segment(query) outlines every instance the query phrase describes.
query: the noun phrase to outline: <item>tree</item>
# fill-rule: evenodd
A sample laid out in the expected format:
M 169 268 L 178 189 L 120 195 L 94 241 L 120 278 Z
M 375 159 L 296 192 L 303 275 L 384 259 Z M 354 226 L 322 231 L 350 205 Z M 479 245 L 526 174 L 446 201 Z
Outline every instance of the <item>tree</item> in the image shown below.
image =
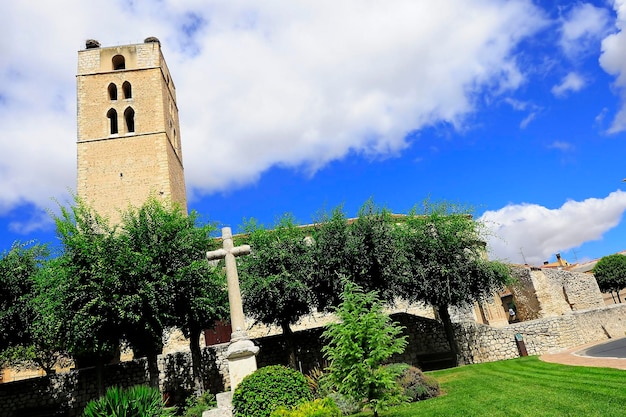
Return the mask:
M 614 254 L 608 256 L 602 257 L 595 266 L 592 271 L 594 274 L 601 291 L 606 292 L 617 293 L 618 300 L 621 303 L 620 291 L 626 287 L 626 255 L 618 254 Z
M 314 266 L 312 275 L 308 279 L 308 284 L 315 295 L 315 303 L 318 311 L 326 311 L 339 305 L 341 301 L 342 283 L 340 277 L 350 277 L 349 259 L 346 250 L 348 239 L 348 221 L 341 207 L 337 207 L 329 214 L 324 212 L 311 228 L 312 242 L 311 248 Z
M 162 337 L 165 327 L 178 326 L 189 340 L 192 357 L 192 369 L 196 393 L 201 394 L 204 389 L 200 367 L 201 359 L 199 340 L 202 329 L 212 327 L 216 321 L 224 317 L 227 311 L 227 301 L 224 276 L 209 268 L 204 256 L 212 243 L 209 234 L 215 228 L 208 223 L 198 224 L 198 213 L 192 212 L 187 216 L 179 205 L 166 203 L 151 197 L 140 208 L 129 208 L 122 216 L 117 263 L 120 270 L 122 286 L 121 302 L 124 307 L 122 321 L 125 336 L 138 355 L 147 355 L 154 385 L 158 384 L 158 370 L 156 366 L 156 357 L 163 347 Z
M 391 213 L 386 209 L 377 207 L 372 200 L 368 200 L 359 211 L 357 218 L 348 225 L 348 235 L 347 244 L 345 249 L 348 255 L 350 272 L 349 280 L 361 286 L 365 292 L 377 291 L 381 299 L 388 304 L 393 304 L 396 297 L 396 286 L 398 278 L 398 271 L 400 267 L 398 246 L 395 240 L 394 230 L 396 226 Z
M 4 251 L 0 257 L 0 368 L 4 365 L 17 365 L 35 362 L 42 356 L 32 347 L 33 341 L 32 326 L 40 312 L 32 303 L 37 291 L 36 276 L 42 269 L 49 252 L 45 245 L 15 242 L 9 251 Z M 43 366 L 46 372 L 50 371 L 50 366 Z M 42 365 L 47 365 L 49 361 L 43 361 Z
M 62 207 L 60 216 L 55 216 L 57 232 L 62 244 L 62 253 L 56 265 L 65 279 L 65 285 L 59 288 L 54 300 L 65 309 L 64 313 L 63 333 L 68 352 L 74 358 L 77 368 L 96 365 L 99 391 L 103 395 L 104 389 L 102 381 L 103 366 L 119 352 L 119 343 L 123 336 L 120 318 L 124 313 L 120 297 L 122 282 L 116 263 L 120 247 L 116 228 L 109 225 L 107 220 L 100 216 L 81 200 L 77 199 L 70 208 Z
M 293 334 L 290 326 L 298 322 L 302 316 L 310 314 L 314 296 L 308 285 L 308 280 L 312 272 L 311 244 L 307 240 L 306 230 L 297 226 L 291 216 L 284 215 L 273 230 L 268 230 L 252 221 L 246 225 L 246 241 L 250 244 L 252 251 L 250 255 L 242 257 L 240 270 L 244 308 L 254 318 L 263 324 L 280 326 L 286 341 L 289 354 L 289 366 L 296 368 L 296 361 Z
M 64 334 L 65 324 L 69 318 L 68 312 L 64 304 L 65 300 L 64 295 L 68 293 L 67 285 L 69 281 L 65 275 L 58 258 L 54 258 L 46 261 L 35 276 L 35 288 L 34 295 L 30 301 L 30 308 L 35 313 L 29 329 L 31 339 L 29 348 L 32 353 L 32 360 L 48 374 L 52 373 L 55 365 L 68 358 Z
M 29 340 L 28 329 L 33 313 L 29 307 L 29 300 L 33 293 L 34 283 L 34 277 L 41 265 L 42 259 L 46 254 L 47 250 L 44 246 L 23 244 L 16 241 L 9 251 L 4 251 L 0 258 L 0 350 L 6 349 L 11 345 L 17 345 Z
M 484 241 L 481 236 L 481 225 L 473 219 L 469 212 L 461 207 L 444 202 L 434 204 L 426 201 L 421 212 L 414 209 L 395 230 L 397 234 L 396 238 L 400 246 L 404 265 L 398 294 L 410 301 L 426 302 L 435 307 L 443 324 L 451 350 L 458 361 L 459 349 L 454 336 L 454 331 L 448 309 L 451 306 L 462 306 L 492 296 L 493 291 L 503 286 L 509 277 L 508 268 L 497 262 L 490 262 L 486 258 Z
M 366 291 L 378 291 L 384 301 L 391 304 L 395 301 L 400 257 L 395 240 L 394 230 L 395 226 L 393 217 L 388 210 L 377 207 L 371 199 L 361 208 L 356 219 L 349 221 L 339 206 L 329 215 L 324 215 L 312 228 L 314 261 L 315 265 L 309 282 L 316 296 L 318 310 L 326 310 L 340 302 L 341 286 L 341 277 L 358 284 Z
M 346 280 L 341 297 L 342 302 L 335 311 L 339 321 L 328 325 L 322 336 L 328 342 L 323 348 L 323 353 L 330 363 L 328 367 L 328 380 L 342 394 L 358 402 L 365 401 L 365 405 L 373 410 L 374 416 L 378 416 L 378 412 L 390 405 L 402 401 L 402 396 L 396 381 L 396 374 L 393 368 L 381 366 L 391 355 L 402 353 L 407 345 L 406 336 L 400 336 L 402 329 L 397 323 L 393 323 L 388 315 L 383 313 L 383 305 L 376 292 L 364 292 L 361 287 Z

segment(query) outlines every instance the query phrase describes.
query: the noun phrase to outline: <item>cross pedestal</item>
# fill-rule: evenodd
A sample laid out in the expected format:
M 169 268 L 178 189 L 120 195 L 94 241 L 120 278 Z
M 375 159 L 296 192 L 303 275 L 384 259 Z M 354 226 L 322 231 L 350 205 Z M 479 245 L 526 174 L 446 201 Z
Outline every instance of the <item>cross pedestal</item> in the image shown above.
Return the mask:
M 231 388 L 233 392 L 244 377 L 254 372 L 257 368 L 256 359 L 259 349 L 248 337 L 246 329 L 235 257 L 251 253 L 249 245 L 234 246 L 230 227 L 223 227 L 222 232 L 223 248 L 214 251 L 210 251 L 206 253 L 207 260 L 225 259 L 229 302 L 232 330 L 231 341 L 227 351 Z

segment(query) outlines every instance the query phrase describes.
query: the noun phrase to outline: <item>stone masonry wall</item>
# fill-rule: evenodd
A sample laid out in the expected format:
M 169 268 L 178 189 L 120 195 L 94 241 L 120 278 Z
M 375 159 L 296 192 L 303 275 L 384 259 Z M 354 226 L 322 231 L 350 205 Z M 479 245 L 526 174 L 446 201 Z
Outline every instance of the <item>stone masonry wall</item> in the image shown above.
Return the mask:
M 528 354 L 533 355 L 555 352 L 587 343 L 626 336 L 626 303 L 595 309 L 574 311 L 564 315 L 517 323 L 500 328 L 469 322 L 455 324 L 456 335 L 462 354 L 462 363 L 469 364 L 516 358 L 520 355 L 515 339 L 516 334 L 522 335 Z M 77 416 L 89 399 L 97 397 L 95 369 L 84 369 L 63 374 L 25 380 L 0 385 L 0 417 L 25 417 L 31 415 Z M 408 336 L 408 345 L 404 353 L 393 358 L 392 362 L 404 362 L 421 367 L 424 360 L 438 354 L 446 354 L 449 350 L 441 324 L 437 321 L 404 313 L 392 314 L 392 319 L 405 327 L 405 332 Z M 176 352 L 159 356 L 160 386 L 163 392 L 172 399 L 179 399 L 183 391 L 190 391 L 192 387 L 190 352 Z M 225 355 L 227 344 L 204 347 L 202 366 L 206 384 L 211 392 L 218 393 L 230 388 Z M 321 349 L 323 343 L 321 339 L 322 327 L 294 333 L 298 367 L 304 372 L 324 365 Z M 104 386 L 128 386 L 147 383 L 149 379 L 145 360 L 135 360 L 105 367 Z M 286 343 L 280 334 L 254 340 L 261 350 L 257 359 L 259 367 L 287 363 Z
M 408 363 L 418 366 L 423 358 L 433 353 L 443 353 L 449 351 L 442 325 L 437 321 L 404 313 L 391 314 L 391 319 L 405 328 L 404 334 L 408 336 L 408 346 L 403 354 L 395 356 L 391 361 Z M 294 342 L 296 353 L 296 365 L 305 374 L 314 368 L 324 367 L 325 363 L 321 350 L 324 343 L 322 338 L 323 328 L 319 327 L 294 333 Z M 287 346 L 281 334 L 255 339 L 255 343 L 260 347 L 260 352 L 257 358 L 257 363 L 259 367 L 278 364 L 288 365 L 288 357 Z
M 48 412 L 52 415 L 78 416 L 88 401 L 98 396 L 95 369 L 90 368 L 67 373 L 0 384 L 0 417 L 22 417 L 34 413 Z M 409 338 L 409 345 L 404 354 L 393 359 L 394 362 L 405 362 L 419 365 L 419 361 L 422 356 L 433 352 L 445 352 L 448 348 L 440 323 L 434 320 L 402 313 L 392 315 L 393 320 L 405 327 Z M 179 400 L 188 391 L 192 390 L 191 359 L 189 351 L 159 355 L 158 364 L 160 375 L 160 388 L 170 399 Z M 202 350 L 202 372 L 209 391 L 217 393 L 230 389 L 226 356 L 227 343 L 207 347 Z M 324 361 L 321 353 L 323 328 L 319 327 L 312 329 L 296 332 L 294 338 L 297 365 L 304 373 L 316 367 L 324 367 Z M 116 385 L 126 387 L 138 384 L 147 384 L 149 380 L 146 360 L 139 359 L 105 367 L 103 380 L 105 387 Z M 287 346 L 281 334 L 255 339 L 254 343 L 261 347 L 257 359 L 258 367 L 288 363 Z
M 516 283 L 508 287 L 513 295 L 517 312 L 517 316 L 520 321 L 534 320 L 540 318 L 540 312 L 541 308 L 535 292 L 530 272 L 530 268 L 511 268 L 512 277 L 518 281 Z
M 10 383 L 0 384 L 0 417 L 23 417 L 31 415 L 46 415 L 75 416 L 80 415 L 88 401 L 98 397 L 96 368 L 88 368 L 61 374 L 23 380 Z M 173 399 L 179 398 L 187 391 L 191 391 L 193 386 L 191 372 L 191 354 L 187 351 L 158 356 L 158 365 L 160 376 L 160 390 Z M 118 364 L 105 366 L 103 374 L 103 383 L 105 387 L 114 386 L 128 387 L 140 384 L 148 384 L 149 378 L 146 359 L 139 359 Z M 204 348 L 202 354 L 202 367 L 205 383 L 209 390 L 216 393 L 224 391 L 227 380 L 227 363 L 225 358 L 226 344 Z
M 523 321 L 549 317 L 561 316 L 572 311 L 601 308 L 605 305 L 595 278 L 592 274 L 579 273 L 555 269 L 543 269 L 523 267 L 512 268 L 512 276 L 517 279 L 517 283 L 509 287 L 514 295 L 518 318 Z
M 618 304 L 595 309 L 576 311 L 557 317 L 551 317 L 512 324 L 501 329 L 475 323 L 462 323 L 456 325 L 456 334 L 461 348 L 464 363 L 480 363 L 515 358 L 520 356 L 515 339 L 516 334 L 522 335 L 527 351 L 529 355 L 538 355 L 557 352 L 573 347 L 611 338 L 617 338 L 626 336 L 626 304 Z
M 545 269 L 543 272 L 549 281 L 561 289 L 561 293 L 571 310 L 583 310 L 604 307 L 605 304 L 601 292 L 593 274 L 565 271 L 553 269 Z

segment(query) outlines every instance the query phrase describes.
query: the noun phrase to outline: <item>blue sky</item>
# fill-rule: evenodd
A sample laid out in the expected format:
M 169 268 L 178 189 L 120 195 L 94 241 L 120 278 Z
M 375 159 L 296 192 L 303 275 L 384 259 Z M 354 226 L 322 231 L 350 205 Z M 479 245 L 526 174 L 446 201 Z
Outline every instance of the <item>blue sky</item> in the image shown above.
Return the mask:
M 541 264 L 559 252 L 570 261 L 585 261 L 626 249 L 624 238 L 626 120 L 626 0 L 589 2 L 502 0 L 392 1 L 272 1 L 260 3 L 241 1 L 77 1 L 38 2 L 32 1 L 0 3 L 5 22 L 0 29 L 0 189 L 0 247 L 7 250 L 15 240 L 57 241 L 49 214 L 76 186 L 76 103 L 75 80 L 77 52 L 88 38 L 98 39 L 103 46 L 136 43 L 151 35 L 159 38 L 177 90 L 189 206 L 206 219 L 236 228 L 251 216 L 270 226 L 281 213 L 290 212 L 302 223 L 309 223 L 320 210 L 342 204 L 350 216 L 369 198 L 395 212 L 403 213 L 426 198 L 448 200 L 475 207 L 475 216 L 490 227 L 490 257 L 518 263 Z

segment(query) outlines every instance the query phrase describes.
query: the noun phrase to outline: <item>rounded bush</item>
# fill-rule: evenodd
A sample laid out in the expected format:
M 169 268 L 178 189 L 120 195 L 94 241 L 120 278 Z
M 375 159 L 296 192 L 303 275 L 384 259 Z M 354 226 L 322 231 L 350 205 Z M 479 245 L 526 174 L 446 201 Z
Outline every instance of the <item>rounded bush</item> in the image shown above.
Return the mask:
M 438 396 L 440 394 L 439 383 L 433 378 L 424 374 L 419 368 L 405 364 L 394 364 L 389 366 L 391 366 L 401 370 L 396 380 L 402 389 L 409 402 L 419 401 Z
M 261 368 L 244 378 L 234 391 L 232 402 L 235 417 L 269 417 L 273 411 L 282 406 L 291 407 L 313 399 L 305 377 L 299 372 L 281 365 L 276 365 Z

